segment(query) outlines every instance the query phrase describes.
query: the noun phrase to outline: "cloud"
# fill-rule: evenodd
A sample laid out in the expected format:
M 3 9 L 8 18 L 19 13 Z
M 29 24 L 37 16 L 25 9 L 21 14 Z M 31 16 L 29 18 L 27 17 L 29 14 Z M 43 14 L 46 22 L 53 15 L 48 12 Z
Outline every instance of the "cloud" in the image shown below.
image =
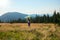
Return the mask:
M 9 0 L 0 0 L 0 8 L 4 8 L 8 6 L 9 4 Z
M 10 5 L 10 0 L 0 0 L 0 15 L 4 14 L 9 7 Z

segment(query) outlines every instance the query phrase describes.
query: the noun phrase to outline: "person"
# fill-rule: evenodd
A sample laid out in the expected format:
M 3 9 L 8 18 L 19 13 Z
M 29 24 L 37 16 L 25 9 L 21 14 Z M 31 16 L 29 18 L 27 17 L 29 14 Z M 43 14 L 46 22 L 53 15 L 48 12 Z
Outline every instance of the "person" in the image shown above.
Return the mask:
M 28 25 L 30 28 L 30 19 L 28 17 Z

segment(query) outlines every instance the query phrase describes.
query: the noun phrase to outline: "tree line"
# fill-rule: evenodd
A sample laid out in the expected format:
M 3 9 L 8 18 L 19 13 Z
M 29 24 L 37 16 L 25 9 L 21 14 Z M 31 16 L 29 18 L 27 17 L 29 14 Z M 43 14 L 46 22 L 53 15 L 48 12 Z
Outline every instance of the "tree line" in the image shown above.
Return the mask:
M 31 17 L 30 20 L 31 23 L 59 23 L 60 25 L 60 13 L 55 11 L 54 12 L 52 16 L 49 16 L 49 14 L 41 16 L 36 15 L 36 17 Z M 22 19 L 20 18 L 17 20 L 13 20 L 6 22 L 9 23 L 27 23 L 26 19 Z M 1 23 L 2 23 L 1 19 L 0 22 Z M 3 21 L 3 23 L 4 23 L 4 22 Z
M 60 13 L 55 11 L 53 12 L 55 13 L 51 16 L 50 17 L 47 13 L 47 15 L 39 16 L 35 15 L 37 16 L 35 18 L 31 18 L 33 23 L 59 23 L 60 21 Z

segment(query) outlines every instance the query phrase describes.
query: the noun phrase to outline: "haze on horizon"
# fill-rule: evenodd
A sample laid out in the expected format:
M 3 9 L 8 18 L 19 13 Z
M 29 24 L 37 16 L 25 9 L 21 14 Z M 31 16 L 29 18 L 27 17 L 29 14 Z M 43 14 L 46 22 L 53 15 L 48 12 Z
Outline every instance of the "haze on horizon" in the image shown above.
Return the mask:
M 56 10 L 58 12 L 60 12 L 60 0 L 0 0 L 0 15 L 1 15 L 7 12 L 18 12 L 26 14 L 45 14 L 50 13 L 50 14 L 54 12 Z

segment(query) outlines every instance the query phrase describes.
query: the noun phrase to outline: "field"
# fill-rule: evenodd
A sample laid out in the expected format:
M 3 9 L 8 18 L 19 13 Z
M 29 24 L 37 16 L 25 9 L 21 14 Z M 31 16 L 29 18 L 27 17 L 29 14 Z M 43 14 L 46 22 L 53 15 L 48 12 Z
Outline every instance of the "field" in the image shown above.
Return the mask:
M 0 40 L 60 40 L 60 26 L 56 25 L 58 24 L 46 23 L 31 23 L 31 25 L 32 26 L 28 27 L 27 23 L 0 23 Z

